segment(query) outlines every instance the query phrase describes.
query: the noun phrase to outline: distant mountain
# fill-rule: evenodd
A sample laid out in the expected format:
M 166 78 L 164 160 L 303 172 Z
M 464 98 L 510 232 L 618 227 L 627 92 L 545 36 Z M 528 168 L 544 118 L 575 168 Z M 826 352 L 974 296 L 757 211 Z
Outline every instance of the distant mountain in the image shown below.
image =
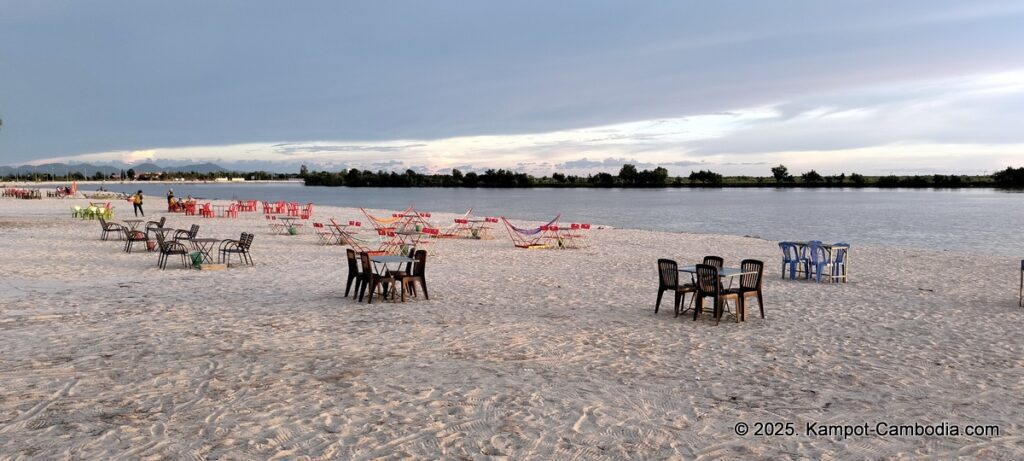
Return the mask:
M 146 163 L 122 168 L 108 165 L 78 164 L 53 163 L 34 166 L 29 164 L 16 167 L 0 166 L 0 176 L 13 175 L 50 174 L 60 176 L 76 172 L 88 177 L 93 175 L 97 172 L 107 175 L 118 173 L 123 170 L 133 169 L 138 173 L 167 172 L 194 172 L 202 174 L 225 172 L 230 171 L 220 166 L 212 163 L 208 163 L 171 167 L 163 167 L 150 163 Z

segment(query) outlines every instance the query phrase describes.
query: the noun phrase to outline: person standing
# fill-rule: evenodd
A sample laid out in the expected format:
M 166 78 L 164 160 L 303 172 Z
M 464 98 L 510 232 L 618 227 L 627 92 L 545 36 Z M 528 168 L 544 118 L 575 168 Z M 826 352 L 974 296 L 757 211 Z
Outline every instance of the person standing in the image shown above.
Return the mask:
M 142 217 L 145 217 L 142 205 L 143 205 L 143 194 L 142 190 L 138 190 L 136 194 L 132 196 L 132 200 L 135 216 L 137 217 L 141 214 Z

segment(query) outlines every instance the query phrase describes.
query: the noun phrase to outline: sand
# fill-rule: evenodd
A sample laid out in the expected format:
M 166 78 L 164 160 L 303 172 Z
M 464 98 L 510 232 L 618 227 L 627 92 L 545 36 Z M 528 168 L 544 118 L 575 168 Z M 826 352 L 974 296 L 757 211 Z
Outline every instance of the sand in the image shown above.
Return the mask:
M 977 254 L 926 251 L 852 244 L 850 284 L 819 284 L 779 279 L 780 254 L 775 242 L 751 238 L 613 229 L 593 230 L 590 250 L 515 250 L 502 233 L 493 241 L 441 240 L 428 260 L 429 301 L 363 304 L 344 298 L 344 247 L 317 245 L 315 235 L 271 236 L 260 213 L 243 213 L 239 219 L 204 219 L 168 213 L 168 227 L 201 226 L 200 237 L 236 238 L 241 231 L 255 231 L 254 265 L 217 272 L 186 270 L 172 257 L 166 271 L 157 269 L 155 253 L 122 253 L 120 242 L 99 242 L 99 223 L 70 218 L 69 206 L 86 200 L 0 200 L 0 459 L 703 459 L 1024 458 L 1024 342 L 1021 337 L 1024 309 L 1017 308 L 1018 259 Z M 666 256 L 691 265 L 707 254 L 721 255 L 731 267 L 745 257 L 766 260 L 765 320 L 753 308 L 746 323 L 673 317 L 670 305 L 655 316 L 656 259 Z M 996 436 L 822 436 L 805 434 L 807 424 L 982 424 L 999 426 Z M 756 422 L 794 423 L 795 435 L 752 435 Z M 361 218 L 356 208 L 317 207 L 314 220 Z M 433 210 L 435 222 L 448 222 L 456 215 Z M 146 204 L 155 219 L 161 201 L 155 197 Z M 740 437 L 733 430 L 742 421 L 752 432 Z M 117 219 L 131 208 L 119 201 Z

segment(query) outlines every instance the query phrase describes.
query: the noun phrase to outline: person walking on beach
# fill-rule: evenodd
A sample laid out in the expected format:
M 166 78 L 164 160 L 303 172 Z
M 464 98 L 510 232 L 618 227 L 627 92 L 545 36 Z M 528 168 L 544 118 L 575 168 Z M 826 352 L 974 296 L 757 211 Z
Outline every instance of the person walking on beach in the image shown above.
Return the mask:
M 137 217 L 141 214 L 142 217 L 145 217 L 144 212 L 142 207 L 143 201 L 143 194 L 142 190 L 138 190 L 136 194 L 132 196 L 132 200 L 135 216 Z

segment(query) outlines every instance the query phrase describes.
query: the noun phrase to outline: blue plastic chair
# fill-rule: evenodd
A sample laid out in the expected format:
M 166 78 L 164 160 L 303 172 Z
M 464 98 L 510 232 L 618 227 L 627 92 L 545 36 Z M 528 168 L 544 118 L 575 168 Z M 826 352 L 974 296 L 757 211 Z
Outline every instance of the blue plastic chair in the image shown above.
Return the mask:
M 789 267 L 791 279 L 795 280 L 798 270 L 798 266 L 802 263 L 802 259 L 797 248 L 797 245 L 791 242 L 779 242 L 779 246 L 783 253 L 782 268 L 782 278 L 785 278 L 787 265 Z
M 820 283 L 821 281 L 824 269 L 830 265 L 831 261 L 829 260 L 828 253 L 822 245 L 822 241 L 811 241 L 808 256 L 805 262 L 807 269 L 806 277 L 810 278 L 812 269 L 816 278 L 816 282 Z
M 846 265 L 847 255 L 849 248 L 849 244 L 841 242 L 834 244 L 835 257 L 833 262 L 832 262 L 831 275 L 833 281 L 840 279 L 845 282 L 847 281 L 847 267 Z

